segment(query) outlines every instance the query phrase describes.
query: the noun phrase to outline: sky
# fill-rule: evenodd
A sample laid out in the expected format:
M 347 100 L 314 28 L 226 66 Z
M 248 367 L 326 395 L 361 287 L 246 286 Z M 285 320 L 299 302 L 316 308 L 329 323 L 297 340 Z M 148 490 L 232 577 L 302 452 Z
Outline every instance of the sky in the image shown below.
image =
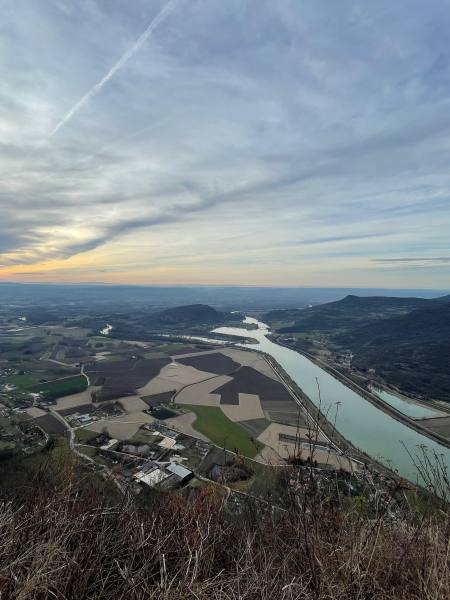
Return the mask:
M 351 1 L 299 0 L 2 0 L 0 31 L 0 281 L 95 282 L 134 284 L 232 284 L 289 286 L 340 286 L 450 289 L 450 0 Z

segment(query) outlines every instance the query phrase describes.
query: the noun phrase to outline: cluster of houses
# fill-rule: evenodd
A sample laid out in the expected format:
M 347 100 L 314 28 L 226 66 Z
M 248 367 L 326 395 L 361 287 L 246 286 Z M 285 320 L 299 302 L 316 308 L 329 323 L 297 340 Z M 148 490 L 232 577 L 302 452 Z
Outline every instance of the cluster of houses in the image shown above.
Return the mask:
M 148 431 L 149 435 L 147 442 L 144 435 L 138 440 L 123 441 L 110 437 L 106 430 L 87 442 L 91 446 L 98 448 L 98 452 L 103 458 L 115 465 L 115 477 L 123 484 L 133 484 L 134 491 L 138 493 L 147 487 L 162 490 L 168 490 L 183 487 L 194 475 L 191 460 L 199 464 L 212 448 L 209 443 L 184 435 L 159 423 L 155 422 L 142 425 L 142 431 Z

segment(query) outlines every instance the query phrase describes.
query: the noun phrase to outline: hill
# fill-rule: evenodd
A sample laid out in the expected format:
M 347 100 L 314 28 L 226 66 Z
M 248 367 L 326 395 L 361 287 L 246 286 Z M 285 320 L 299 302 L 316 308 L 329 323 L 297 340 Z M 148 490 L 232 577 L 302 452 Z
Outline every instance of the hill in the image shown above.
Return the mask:
M 191 304 L 193 305 L 181 306 L 167 309 L 157 313 L 150 319 L 155 323 L 159 323 L 161 326 L 187 324 L 193 325 L 204 324 L 217 325 L 232 319 L 230 313 L 220 312 L 210 306 L 203 304 Z
M 394 317 L 354 328 L 335 337 L 334 341 L 341 346 L 350 348 L 354 354 L 354 366 L 362 370 L 372 368 L 386 380 L 404 390 L 413 394 L 450 401 L 450 302 L 416 310 L 402 316 Z
M 283 310 L 270 311 L 262 316 L 263 320 L 276 327 L 279 332 L 287 332 L 334 329 L 352 325 L 358 322 L 369 320 L 374 320 L 408 313 L 416 309 L 439 301 L 413 297 L 407 298 L 375 296 L 371 297 L 361 297 L 353 295 L 349 295 L 339 301 L 318 305 L 305 309 Z
M 148 340 L 151 336 L 163 333 L 176 335 L 205 334 L 215 327 L 234 322 L 238 323 L 242 318 L 241 314 L 220 311 L 206 304 L 191 304 L 157 310 L 153 307 L 138 308 L 132 311 L 111 312 L 103 311 L 99 315 L 78 319 L 77 324 L 100 332 L 107 323 L 112 325 L 112 337 L 121 339 Z
M 385 381 L 409 393 L 426 398 L 430 397 L 450 401 L 450 295 L 434 299 L 411 298 L 359 297 L 350 295 L 339 301 L 302 310 L 272 311 L 262 317 L 280 334 L 291 334 L 298 339 L 294 342 L 298 348 L 317 353 L 322 347 L 335 353 L 349 351 L 354 354 L 353 366 L 363 371 L 371 369 Z

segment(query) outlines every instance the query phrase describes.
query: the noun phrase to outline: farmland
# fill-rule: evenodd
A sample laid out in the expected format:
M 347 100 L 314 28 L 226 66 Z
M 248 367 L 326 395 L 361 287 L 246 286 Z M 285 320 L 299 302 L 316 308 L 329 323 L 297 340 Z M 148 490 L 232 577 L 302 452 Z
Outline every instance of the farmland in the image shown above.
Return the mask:
M 219 352 L 214 352 L 212 353 L 204 354 L 200 356 L 196 356 L 178 359 L 180 363 L 191 366 L 199 370 L 220 375 L 228 374 L 239 369 L 240 365 L 231 358 Z
M 53 381 L 37 384 L 27 389 L 32 392 L 38 393 L 47 400 L 53 401 L 61 397 L 66 396 L 84 391 L 87 387 L 87 382 L 85 377 L 81 375 L 78 376 L 70 377 Z
M 64 424 L 51 414 L 46 414 L 35 419 L 36 423 L 48 434 L 53 435 L 61 435 L 66 432 L 66 428 Z
M 262 354 L 240 349 L 182 340 L 177 335 L 209 329 L 229 318 L 204 306 L 194 305 L 181 310 L 162 311 L 152 316 L 143 309 L 132 315 L 117 313 L 83 317 L 74 313 L 63 322 L 57 318 L 58 308 L 29 314 L 30 322 L 8 322 L 16 327 L 7 337 L 9 350 L 0 358 L 5 366 L 2 373 L 3 398 L 9 406 L 22 407 L 33 419 L 41 419 L 43 428 L 51 435 L 58 434 L 59 423 L 55 423 L 50 411 L 55 410 L 75 427 L 84 427 L 87 436 L 107 430 L 111 436 L 123 441 L 141 435 L 144 426 L 160 423 L 201 440 L 210 441 L 262 462 L 282 463 L 296 450 L 291 428 L 306 425 L 305 415 Z M 106 323 L 113 324 L 107 335 L 100 335 Z M 161 328 L 159 333 L 150 331 L 158 322 Z M 167 329 L 171 334 L 162 336 L 160 332 Z
M 89 365 L 86 369 L 86 373 L 94 385 L 102 387 L 96 394 L 96 401 L 102 401 L 109 400 L 120 397 L 133 394 L 136 389 L 143 386 L 160 372 L 161 368 L 170 362 L 169 357 L 149 359 L 137 357 L 114 362 L 102 362 Z
M 237 424 L 232 421 L 217 407 L 190 405 L 184 405 L 184 408 L 196 413 L 197 418 L 193 425 L 194 428 L 203 434 L 214 443 L 227 449 L 244 455 L 250 458 L 255 457 L 264 446 L 256 440 L 253 440 L 247 432 Z

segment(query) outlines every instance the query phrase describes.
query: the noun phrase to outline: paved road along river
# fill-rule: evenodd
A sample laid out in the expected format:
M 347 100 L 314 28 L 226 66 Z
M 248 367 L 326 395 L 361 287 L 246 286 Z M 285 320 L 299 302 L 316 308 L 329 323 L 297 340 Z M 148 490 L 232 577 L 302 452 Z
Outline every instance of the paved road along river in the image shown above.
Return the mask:
M 332 421 L 337 410 L 336 429 L 355 446 L 374 458 L 398 470 L 399 474 L 412 481 L 417 481 L 417 472 L 403 444 L 407 447 L 411 454 L 420 455 L 419 446 L 426 446 L 428 454 L 435 452 L 440 454 L 450 473 L 450 450 L 434 441 L 422 435 L 396 420 L 347 387 L 304 356 L 295 351 L 270 341 L 267 337 L 269 330 L 267 325 L 247 316 L 244 322 L 257 324 L 259 329 L 251 329 L 223 327 L 216 329 L 214 333 L 257 339 L 258 344 L 252 344 L 252 348 L 262 351 L 272 356 L 295 382 L 317 406 L 319 401 L 316 377 L 319 382 L 322 400 L 322 411 L 325 413 L 329 407 L 329 416 Z

